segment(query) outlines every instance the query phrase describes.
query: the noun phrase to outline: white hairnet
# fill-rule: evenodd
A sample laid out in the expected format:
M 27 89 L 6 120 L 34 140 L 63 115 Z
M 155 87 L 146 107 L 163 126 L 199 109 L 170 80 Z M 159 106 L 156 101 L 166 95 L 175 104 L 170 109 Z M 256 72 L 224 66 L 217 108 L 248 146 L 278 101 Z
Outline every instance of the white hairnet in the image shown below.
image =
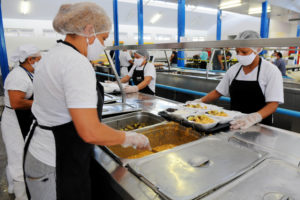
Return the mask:
M 240 33 L 239 34 L 235 39 L 238 40 L 244 40 L 255 39 L 259 39 L 261 38 L 259 34 L 256 32 L 251 30 L 247 30 L 245 31 L 244 31 Z
M 32 57 L 37 57 L 41 56 L 40 54 L 40 50 L 35 46 L 31 44 L 26 44 L 21 46 L 14 51 L 11 57 L 11 61 L 15 63 L 19 62 L 23 63 L 27 58 L 31 56 Z
M 146 57 L 147 61 L 149 58 L 149 54 L 147 50 L 141 49 L 139 51 L 138 49 L 135 53 L 140 55 Z
M 106 32 L 110 32 L 112 24 L 110 19 L 104 10 L 99 6 L 95 3 L 87 2 L 81 2 L 83 3 L 66 4 L 62 5 L 53 21 L 53 28 L 59 33 L 64 35 L 69 34 L 74 34 L 88 36 L 84 34 L 84 30 L 88 24 L 94 27 L 95 34 L 105 33 Z
M 238 40 L 246 40 L 255 39 L 259 39 L 261 38 L 259 34 L 260 33 L 258 33 L 255 31 L 249 30 L 245 30 L 247 31 L 244 31 L 240 33 L 239 34 L 235 39 Z M 262 48 L 251 48 L 254 52 L 259 53 L 262 51 Z

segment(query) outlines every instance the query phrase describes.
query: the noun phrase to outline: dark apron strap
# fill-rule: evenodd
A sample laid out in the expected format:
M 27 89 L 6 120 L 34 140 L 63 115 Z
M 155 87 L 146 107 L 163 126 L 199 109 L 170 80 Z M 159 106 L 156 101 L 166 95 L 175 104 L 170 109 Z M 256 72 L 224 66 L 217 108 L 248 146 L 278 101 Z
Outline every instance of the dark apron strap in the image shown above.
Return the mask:
M 34 134 L 35 129 L 37 126 L 38 125 L 36 119 L 33 123 L 33 125 L 29 133 L 27 140 L 25 142 L 23 157 L 23 171 L 24 181 L 26 189 L 26 191 L 28 199 L 31 199 L 30 193 L 28 187 L 26 180 L 25 169 L 25 161 L 29 146 L 32 138 Z

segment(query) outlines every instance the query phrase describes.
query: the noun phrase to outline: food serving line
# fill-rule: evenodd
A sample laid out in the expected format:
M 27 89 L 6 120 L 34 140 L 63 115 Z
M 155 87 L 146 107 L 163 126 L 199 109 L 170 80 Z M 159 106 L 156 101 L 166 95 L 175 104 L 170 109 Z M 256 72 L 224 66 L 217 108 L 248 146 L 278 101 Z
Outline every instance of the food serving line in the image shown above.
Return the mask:
M 282 47 L 295 45 L 300 46 L 300 41 L 295 39 L 261 39 L 263 40 L 209 42 L 149 45 L 137 46 L 111 47 L 105 52 L 116 78 L 122 97 L 112 104 L 105 104 L 103 108 L 103 122 L 117 129 L 125 129 L 140 128 L 135 131 L 146 135 L 149 139 L 152 151 L 139 151 L 130 147 L 125 149 L 118 146 L 111 147 L 95 146 L 95 161 L 101 165 L 108 174 L 112 186 L 123 199 L 178 199 L 182 200 L 189 199 L 261 199 L 265 200 L 294 199 L 300 199 L 300 169 L 300 137 L 297 133 L 259 124 L 242 131 L 230 131 L 228 123 L 234 116 L 240 114 L 209 105 L 183 105 L 177 102 L 158 97 L 140 93 L 125 94 L 108 50 L 151 48 L 149 49 L 166 48 L 183 49 L 187 47 L 194 48 L 203 48 L 208 46 L 216 48 L 225 47 L 262 47 L 270 45 Z M 221 120 L 225 116 L 228 120 Z M 208 77 L 208 69 L 205 76 Z M 115 98 L 111 95 L 109 99 Z
M 209 130 L 197 131 L 193 128 L 185 126 L 185 124 L 170 123 L 159 115 L 160 111 L 165 111 L 170 108 L 179 108 L 180 103 L 158 97 L 140 93 L 126 95 L 126 103 L 133 106 L 138 111 L 106 118 L 102 122 L 119 129 L 137 123 L 146 123 L 147 127 L 142 127 L 136 131 L 149 137 L 152 148 L 159 147 L 166 144 L 176 144 L 171 148 L 161 151 L 161 149 L 139 158 L 126 159 L 141 152 L 132 148 L 122 149 L 118 147 L 111 148 L 95 146 L 95 159 L 110 175 L 111 181 L 116 184 L 115 190 L 125 199 L 250 199 L 300 199 L 300 172 L 299 167 L 300 155 L 300 137 L 297 133 L 259 124 L 244 131 L 231 131 L 227 129 L 221 129 L 210 134 Z M 104 109 L 107 105 L 111 106 L 114 104 L 105 104 Z M 118 99 L 117 104 L 122 100 Z

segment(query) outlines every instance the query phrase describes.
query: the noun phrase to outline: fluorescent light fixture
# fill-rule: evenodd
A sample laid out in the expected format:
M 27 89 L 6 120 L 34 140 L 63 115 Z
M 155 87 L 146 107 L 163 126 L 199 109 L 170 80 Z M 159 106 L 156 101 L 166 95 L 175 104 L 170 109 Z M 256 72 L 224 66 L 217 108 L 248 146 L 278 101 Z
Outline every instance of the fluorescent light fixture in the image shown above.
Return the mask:
M 249 15 L 256 14 L 261 14 L 262 12 L 262 7 L 255 7 L 253 8 L 249 8 L 248 13 Z M 267 10 L 267 12 L 271 12 L 271 7 L 268 7 Z
M 30 2 L 25 0 L 22 0 L 20 6 L 20 10 L 23 15 L 24 13 L 24 15 L 29 13 L 30 9 Z
M 150 23 L 153 24 L 157 22 L 162 16 L 162 14 L 158 13 L 157 13 L 150 19 Z
M 221 10 L 235 7 L 241 6 L 242 4 L 241 0 L 230 0 L 232 1 L 228 1 L 221 3 L 219 7 L 221 8 L 219 9 L 223 9 Z

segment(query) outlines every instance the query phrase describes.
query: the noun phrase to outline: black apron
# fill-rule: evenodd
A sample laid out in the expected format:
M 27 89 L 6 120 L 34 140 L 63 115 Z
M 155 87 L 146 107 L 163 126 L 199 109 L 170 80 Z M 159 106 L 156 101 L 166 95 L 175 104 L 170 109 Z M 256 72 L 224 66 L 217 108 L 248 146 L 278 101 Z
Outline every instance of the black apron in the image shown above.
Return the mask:
M 144 81 L 144 70 L 147 64 L 148 63 L 146 63 L 143 68 L 143 70 L 136 70 L 136 68 L 135 68 L 132 76 L 133 82 L 136 86 L 142 82 Z M 147 85 L 146 87 L 139 91 L 140 92 L 152 95 L 155 95 L 155 93 L 151 90 L 149 86 Z
M 265 97 L 263 93 L 259 84 L 259 77 L 262 59 L 260 57 L 259 64 L 257 74 L 257 79 L 254 81 L 235 80 L 241 70 L 243 66 L 241 66 L 234 78 L 229 88 L 229 91 L 231 100 L 230 105 L 232 110 L 240 111 L 240 112 L 249 114 L 250 113 L 256 112 L 263 108 L 267 104 L 265 100 Z M 267 125 L 271 125 L 272 123 L 272 115 L 271 115 L 263 120 L 262 119 L 262 123 Z
M 24 139 L 24 141 L 30 129 L 30 127 L 32 123 L 33 119 L 33 115 L 32 114 L 31 109 L 15 109 L 15 111 L 17 118 L 21 131 L 22 135 Z M 24 69 L 31 81 L 32 83 L 33 79 L 32 74 L 26 69 L 24 67 L 20 66 L 23 70 Z M 27 100 L 33 100 L 33 93 L 32 96 Z M 5 108 L 12 109 L 12 108 L 8 106 L 4 106 L 7 107 Z
M 47 130 L 51 130 L 53 134 L 55 139 L 56 151 L 56 184 L 57 200 L 87 200 L 91 199 L 91 186 L 89 170 L 90 170 L 90 162 L 93 155 L 93 149 L 94 145 L 84 142 L 76 130 L 74 125 L 72 121 L 65 124 L 60 125 L 52 127 L 43 126 L 38 124 L 36 119 L 34 121 L 32 128 L 26 141 L 24 152 L 23 167 L 24 168 L 25 160 L 29 145 L 34 133 L 35 128 L 38 126 L 43 129 Z M 97 91 L 98 99 L 97 108 L 99 119 L 101 120 L 104 97 L 103 88 L 101 84 L 97 80 Z M 57 41 L 72 47 L 77 50 L 74 46 L 64 41 Z M 28 197 L 30 198 L 29 191 L 26 184 L 26 189 Z M 25 177 L 25 171 L 24 174 Z

